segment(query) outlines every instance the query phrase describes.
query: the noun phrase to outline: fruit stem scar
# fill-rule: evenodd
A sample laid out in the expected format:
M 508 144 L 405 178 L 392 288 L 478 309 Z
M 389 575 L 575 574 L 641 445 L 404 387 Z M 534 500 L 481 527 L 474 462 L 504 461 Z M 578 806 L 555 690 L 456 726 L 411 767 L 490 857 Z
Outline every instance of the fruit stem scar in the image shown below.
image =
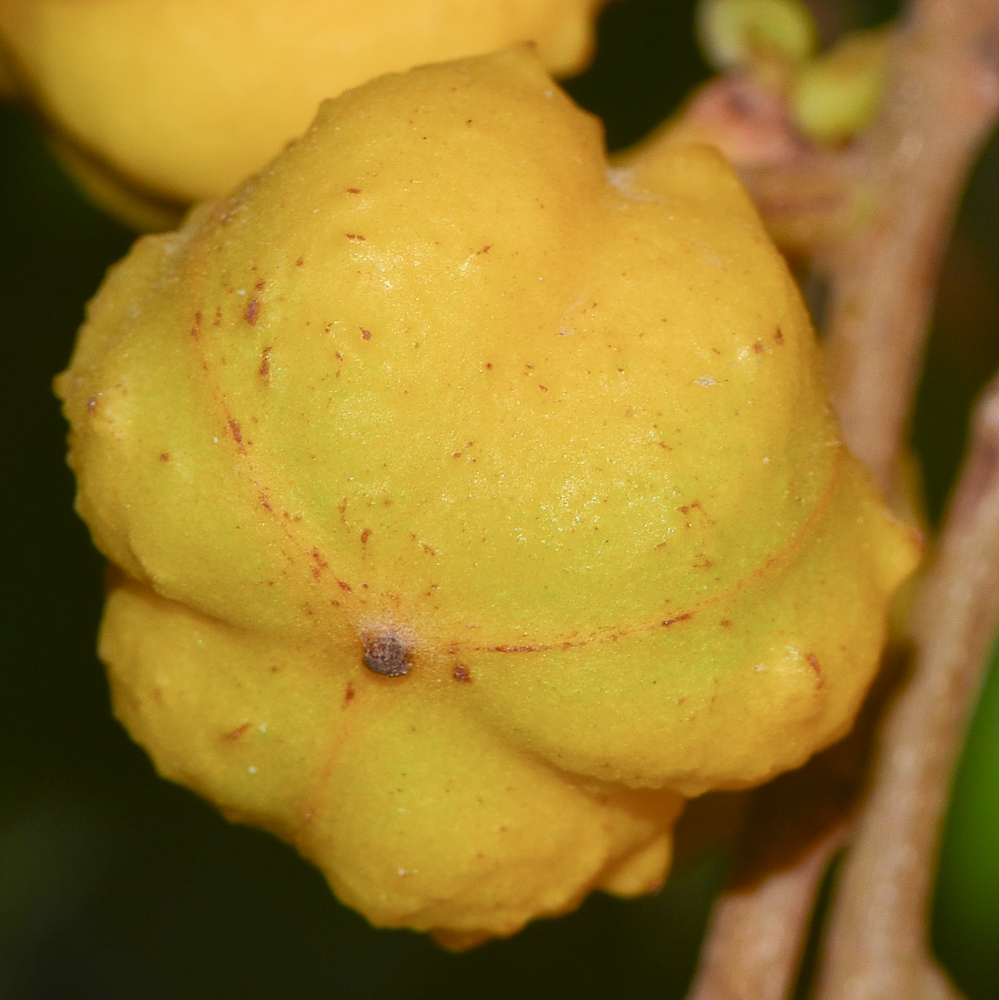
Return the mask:
M 390 677 L 397 677 L 407 674 L 412 666 L 411 654 L 402 641 L 396 634 L 390 632 L 382 634 L 362 636 L 362 641 L 364 648 L 363 661 L 365 666 L 374 673 Z

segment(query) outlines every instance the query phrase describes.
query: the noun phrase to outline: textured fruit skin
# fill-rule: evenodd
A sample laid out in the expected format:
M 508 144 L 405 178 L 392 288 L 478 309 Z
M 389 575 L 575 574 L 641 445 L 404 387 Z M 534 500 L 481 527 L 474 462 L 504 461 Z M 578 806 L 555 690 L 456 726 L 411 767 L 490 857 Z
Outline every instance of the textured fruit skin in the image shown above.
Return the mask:
M 847 730 L 877 665 L 891 593 L 917 560 L 917 541 L 887 515 L 865 472 L 840 443 L 824 396 L 819 351 L 795 286 L 731 169 L 708 147 L 675 147 L 630 169 L 608 169 L 598 122 L 570 104 L 528 50 L 520 49 L 379 79 L 323 105 L 311 130 L 227 201 L 199 206 L 179 233 L 141 239 L 94 299 L 69 370 L 57 382 L 72 426 L 70 462 L 79 480 L 78 508 L 116 571 L 100 639 L 118 715 L 166 776 L 200 791 L 232 818 L 273 829 L 321 867 L 339 896 L 376 923 L 430 929 L 453 946 L 512 932 L 532 917 L 567 910 L 594 886 L 636 895 L 662 882 L 681 796 L 752 785 L 799 764 Z
M 158 199 L 182 204 L 223 194 L 278 153 L 284 144 L 307 128 L 319 103 L 377 75 L 417 65 L 488 52 L 518 42 L 535 41 L 548 68 L 559 75 L 580 71 L 593 48 L 593 21 L 603 0 L 289 0 L 0 0 L 0 63 L 6 51 L 11 86 L 21 89 L 42 111 L 56 131 L 56 150 L 97 200 L 140 225 L 157 226 Z

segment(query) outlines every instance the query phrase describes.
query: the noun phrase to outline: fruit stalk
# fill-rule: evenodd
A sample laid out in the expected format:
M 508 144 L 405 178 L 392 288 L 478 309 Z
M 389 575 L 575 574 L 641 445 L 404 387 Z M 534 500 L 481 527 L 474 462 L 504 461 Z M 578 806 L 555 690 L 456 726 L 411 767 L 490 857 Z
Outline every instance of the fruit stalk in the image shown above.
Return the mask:
M 714 909 L 695 981 L 687 1000 L 737 1000 L 744 997 L 756 1000 L 779 1000 L 790 995 L 801 952 L 803 929 L 807 927 L 814 903 L 815 889 L 828 865 L 830 857 L 845 841 L 846 825 L 838 822 L 824 837 L 804 845 L 804 850 L 790 867 L 776 871 L 745 891 L 732 887 Z
M 870 789 L 857 822 L 853 845 L 846 857 L 830 919 L 817 1000 L 889 1000 L 896 997 L 957 996 L 930 955 L 926 917 L 932 893 L 935 855 L 953 773 L 999 619 L 999 377 L 994 378 L 976 410 L 969 453 L 934 556 L 910 615 L 907 632 L 915 651 L 911 675 L 884 713 Z

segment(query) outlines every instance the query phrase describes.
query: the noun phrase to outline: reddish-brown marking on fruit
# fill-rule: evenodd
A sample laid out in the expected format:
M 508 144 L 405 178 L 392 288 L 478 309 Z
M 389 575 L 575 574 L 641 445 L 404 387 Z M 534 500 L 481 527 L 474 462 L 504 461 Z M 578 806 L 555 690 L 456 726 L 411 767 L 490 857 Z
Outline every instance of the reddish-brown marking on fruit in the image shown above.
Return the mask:
M 480 250 L 476 252 L 478 256 L 479 255 L 487 253 L 492 247 L 492 245 L 484 245 Z
M 347 192 L 353 194 L 359 194 L 361 193 L 361 189 L 353 187 L 347 189 Z
M 260 307 L 256 293 L 251 299 L 244 313 L 244 320 L 251 326 L 256 325 Z
M 234 741 L 244 734 L 251 724 L 247 722 L 232 731 L 223 735 L 223 739 L 227 741 Z
M 296 260 L 296 266 L 300 266 L 299 267 L 303 266 L 304 262 L 304 258 L 300 255 Z
M 664 620 L 662 623 L 662 627 L 669 627 L 676 623 L 688 620 L 692 617 L 690 613 L 684 613 L 686 614 L 679 615 L 673 618 Z
M 163 463 L 169 462 L 169 453 L 164 452 L 160 454 L 159 459 Z
M 362 338 L 366 341 L 370 340 L 372 335 L 370 330 L 364 329 L 366 328 L 361 328 Z
M 824 677 L 817 657 L 812 653 L 806 654 L 806 659 L 815 673 L 818 680 L 818 687 L 821 688 L 824 686 Z
M 493 367 L 492 363 L 487 362 L 486 364 L 485 362 L 485 368 L 490 371 Z
M 455 680 L 461 682 L 471 682 L 471 676 L 467 667 L 462 664 L 456 664 L 453 669 L 452 675 Z
M 344 699 L 344 706 L 350 703 L 355 697 L 355 691 L 352 683 L 348 682 L 345 692 Z
M 425 553 L 431 556 L 435 556 L 435 550 L 431 547 L 425 543 L 421 543 L 422 548 Z
M 270 362 L 272 347 L 268 346 L 262 350 L 261 359 L 261 364 L 259 370 L 259 374 L 265 382 L 269 382 Z
M 754 351 L 758 354 L 762 354 L 763 350 L 764 350 L 762 342 L 758 340 L 756 340 L 753 345 Z
M 340 580 L 337 580 L 337 583 L 340 589 L 346 592 L 352 592 L 352 589 L 350 585 L 344 581 Z
M 723 627 L 728 628 L 732 627 L 732 622 L 727 619 L 722 619 L 719 624 Z
M 243 440 L 242 438 L 240 424 L 231 418 L 227 421 L 234 441 L 240 446 L 240 450 L 242 450 Z
M 695 509 L 699 511 L 710 525 L 717 523 L 709 517 L 698 499 L 689 504 L 679 507 L 678 510 L 685 515 L 695 510 Z
M 537 386 L 541 391 L 546 392 L 548 391 L 548 387 L 541 385 Z
M 213 322 L 213 327 L 217 328 L 221 326 L 221 322 L 222 316 L 221 309 L 217 307 L 215 311 L 215 314 Z
M 363 235 L 352 233 L 345 233 L 346 237 L 351 240 L 360 242 L 365 241 L 365 237 Z
M 388 677 L 398 677 L 407 674 L 412 667 L 411 654 L 399 636 L 392 632 L 362 636 L 362 643 L 364 648 L 363 661 L 366 667 L 373 672 Z
M 781 328 L 777 326 L 774 339 L 777 344 L 784 344 L 784 337 Z
M 548 647 L 541 645 L 526 645 L 522 646 L 506 645 L 499 645 L 501 646 L 488 647 L 489 651 L 508 653 L 534 652 L 543 651 Z
M 96 410 L 98 400 L 96 396 L 90 396 L 87 403 L 87 408 L 88 414 L 94 414 Z
M 362 545 L 365 545 L 372 533 L 372 529 L 366 528 L 361 532 L 360 540 Z
M 323 558 L 317 548 L 312 549 L 311 556 L 321 569 L 324 569 L 328 567 L 328 563 Z

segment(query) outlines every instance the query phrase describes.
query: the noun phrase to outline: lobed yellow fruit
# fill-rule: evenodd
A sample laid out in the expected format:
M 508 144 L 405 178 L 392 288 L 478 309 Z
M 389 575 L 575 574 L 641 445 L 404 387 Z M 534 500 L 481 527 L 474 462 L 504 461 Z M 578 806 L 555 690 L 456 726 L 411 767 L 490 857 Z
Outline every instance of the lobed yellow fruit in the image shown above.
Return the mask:
M 604 0 L 366 0 L 41 0 L 0 0 L 0 89 L 20 89 L 44 113 L 54 131 L 54 150 L 97 202 L 141 228 L 162 228 L 183 204 L 225 194 L 247 174 L 260 168 L 308 125 L 319 102 L 382 73 L 407 69 L 414 65 L 488 52 L 521 41 L 535 41 L 548 68 L 559 75 L 579 71 L 588 59 L 594 43 L 593 21 Z
M 632 168 L 608 169 L 599 125 L 556 88 L 530 50 L 514 50 L 380 78 L 323 105 L 310 131 L 226 201 L 199 206 L 177 233 L 141 239 L 94 299 L 69 370 L 57 382 L 72 427 L 70 462 L 79 480 L 78 508 L 116 571 L 100 639 L 118 715 L 165 775 L 211 798 L 230 818 L 272 829 L 320 866 L 338 895 L 377 924 L 428 929 L 453 947 L 513 932 L 531 918 L 568 910 L 595 886 L 628 896 L 659 886 L 669 863 L 671 827 L 685 795 L 755 784 L 799 764 L 847 730 L 876 668 L 891 593 L 916 560 L 917 542 L 888 515 L 865 472 L 840 443 L 825 397 L 818 348 L 796 287 L 732 170 L 710 147 L 672 147 Z

